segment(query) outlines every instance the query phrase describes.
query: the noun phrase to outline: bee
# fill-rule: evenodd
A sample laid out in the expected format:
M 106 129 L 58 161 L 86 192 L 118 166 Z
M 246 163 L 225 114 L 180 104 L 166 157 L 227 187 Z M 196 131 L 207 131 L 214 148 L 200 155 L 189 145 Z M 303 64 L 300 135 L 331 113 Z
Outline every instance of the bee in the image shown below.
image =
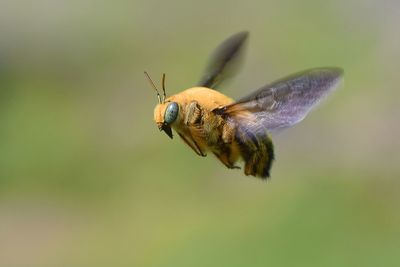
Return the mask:
M 270 134 L 298 123 L 323 99 L 329 95 L 337 86 L 343 77 L 343 70 L 336 67 L 315 68 L 296 73 L 266 85 L 252 93 L 236 101 L 215 90 L 221 82 L 237 72 L 237 65 L 248 37 L 248 32 L 240 32 L 233 35 L 220 44 L 213 53 L 197 86 L 185 90 L 177 94 L 167 97 L 165 87 L 165 73 L 162 77 L 163 97 L 159 92 L 154 83 L 146 72 L 145 73 L 150 83 L 157 93 L 158 103 L 154 110 L 154 119 L 160 131 L 164 131 L 172 140 L 173 136 L 172 128 L 183 141 L 198 155 L 204 157 L 211 151 L 227 168 L 234 169 L 241 168 L 236 164 L 240 159 L 244 161 L 244 174 L 265 179 L 269 177 L 272 163 L 274 159 L 274 149 Z

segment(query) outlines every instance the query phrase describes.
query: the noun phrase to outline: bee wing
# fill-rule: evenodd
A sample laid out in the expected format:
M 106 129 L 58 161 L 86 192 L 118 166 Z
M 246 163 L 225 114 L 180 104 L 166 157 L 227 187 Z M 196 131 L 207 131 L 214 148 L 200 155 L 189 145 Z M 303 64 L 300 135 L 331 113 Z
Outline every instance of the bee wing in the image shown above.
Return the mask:
M 244 31 L 235 34 L 230 37 L 220 44 L 215 50 L 212 54 L 209 60 L 208 64 L 203 73 L 203 75 L 198 85 L 202 87 L 212 88 L 215 89 L 219 85 L 222 80 L 226 78 L 234 75 L 237 71 L 237 67 L 241 52 L 248 35 L 248 31 Z
M 310 111 L 337 87 L 343 75 L 343 70 L 339 68 L 329 67 L 312 69 L 297 73 L 274 82 L 263 87 L 251 94 L 230 105 L 223 107 L 215 112 L 226 115 L 242 126 L 248 127 L 248 131 L 254 134 L 265 132 L 267 130 L 271 132 L 289 127 L 303 120 Z

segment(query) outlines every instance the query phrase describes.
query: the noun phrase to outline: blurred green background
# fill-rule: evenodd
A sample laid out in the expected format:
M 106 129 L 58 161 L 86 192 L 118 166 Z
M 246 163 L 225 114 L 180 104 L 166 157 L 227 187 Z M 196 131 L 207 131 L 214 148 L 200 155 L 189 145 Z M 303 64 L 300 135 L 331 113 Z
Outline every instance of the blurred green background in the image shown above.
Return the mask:
M 156 1 L 146 0 L 90 1 L 21 1 L 3 0 L 0 4 L 0 266 L 323 266 L 400 266 L 400 138 L 399 72 L 400 64 L 400 2 L 395 0 L 277 1 Z M 198 157 L 178 139 L 171 140 L 159 132 L 153 121 L 153 109 L 157 100 L 142 72 L 147 69 L 158 84 L 161 73 L 166 72 L 168 93 L 173 94 L 196 84 L 211 51 L 226 37 L 241 30 L 247 30 L 251 33 L 244 67 L 238 76 L 222 89 L 225 94 L 238 98 L 273 80 L 303 69 L 321 66 L 339 66 L 345 69 L 345 82 L 330 99 L 297 126 L 274 137 L 277 158 L 272 169 L 272 179 L 267 182 L 244 176 L 241 171 L 227 169 L 211 156 L 204 158 Z

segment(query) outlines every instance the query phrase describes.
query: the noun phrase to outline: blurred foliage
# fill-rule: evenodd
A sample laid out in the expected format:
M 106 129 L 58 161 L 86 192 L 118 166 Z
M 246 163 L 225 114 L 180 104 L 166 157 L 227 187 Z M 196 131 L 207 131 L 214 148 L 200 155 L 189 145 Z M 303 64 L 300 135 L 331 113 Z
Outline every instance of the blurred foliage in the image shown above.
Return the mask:
M 400 22 L 399 1 L 343 1 L 254 1 L 238 3 L 227 1 L 62 1 L 18 1 L 4 0 L 0 5 L 0 266 L 371 266 L 399 266 L 400 228 L 399 196 L 400 118 L 398 80 L 400 36 L 397 27 Z M 228 170 L 212 157 L 199 158 L 179 140 L 171 141 L 158 131 L 151 117 L 157 99 L 143 76 L 143 70 L 149 71 L 157 81 L 166 71 L 168 94 L 174 94 L 197 82 L 209 54 L 218 43 L 231 34 L 244 29 L 251 32 L 245 65 L 240 74 L 222 90 L 228 95 L 237 98 L 268 82 L 299 70 L 319 66 L 339 66 L 345 68 L 345 84 L 322 106 L 299 125 L 274 138 L 277 158 L 272 170 L 272 179 L 266 182 L 244 176 L 241 171 Z

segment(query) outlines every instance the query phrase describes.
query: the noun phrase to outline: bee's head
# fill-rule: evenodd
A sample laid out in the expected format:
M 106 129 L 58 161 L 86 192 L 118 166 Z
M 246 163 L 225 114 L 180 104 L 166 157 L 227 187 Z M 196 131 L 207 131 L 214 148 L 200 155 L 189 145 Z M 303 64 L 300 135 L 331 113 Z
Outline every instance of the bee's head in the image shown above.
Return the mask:
M 178 116 L 179 110 L 179 105 L 175 102 L 166 102 L 157 105 L 154 110 L 154 119 L 160 131 L 164 131 L 172 140 L 173 134 L 172 136 L 171 124 L 173 124 L 176 120 Z
M 144 72 L 150 83 L 157 93 L 158 99 L 158 103 L 154 110 L 154 119 L 160 131 L 164 131 L 171 139 L 173 138 L 171 124 L 174 123 L 178 116 L 179 110 L 179 106 L 176 102 L 166 101 L 165 84 L 165 74 L 163 74 L 162 80 L 163 96 L 162 100 L 161 97 L 155 85 L 151 79 L 147 72 Z

